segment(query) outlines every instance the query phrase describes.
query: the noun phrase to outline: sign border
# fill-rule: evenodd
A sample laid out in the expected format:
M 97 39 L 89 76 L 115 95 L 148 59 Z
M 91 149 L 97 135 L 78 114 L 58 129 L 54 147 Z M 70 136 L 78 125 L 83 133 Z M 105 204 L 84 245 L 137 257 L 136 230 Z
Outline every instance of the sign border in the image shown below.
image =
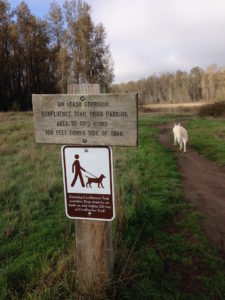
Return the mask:
M 78 145 L 80 146 L 70 145 L 63 145 L 61 148 L 62 165 L 63 173 L 64 194 L 65 204 L 65 212 L 67 217 L 72 220 L 81 220 L 100 221 L 107 221 L 109 222 L 114 220 L 115 218 L 115 210 L 114 191 L 114 180 L 113 167 L 112 148 L 109 146 L 86 146 Z M 109 159 L 111 163 L 109 166 L 110 168 L 110 175 L 111 177 L 110 184 L 112 195 L 113 215 L 111 219 L 95 218 L 88 218 L 76 217 L 72 217 L 68 215 L 67 206 L 67 192 L 66 177 L 66 173 L 65 154 L 65 149 L 68 148 L 87 148 L 85 149 L 92 148 L 106 148 L 109 152 Z

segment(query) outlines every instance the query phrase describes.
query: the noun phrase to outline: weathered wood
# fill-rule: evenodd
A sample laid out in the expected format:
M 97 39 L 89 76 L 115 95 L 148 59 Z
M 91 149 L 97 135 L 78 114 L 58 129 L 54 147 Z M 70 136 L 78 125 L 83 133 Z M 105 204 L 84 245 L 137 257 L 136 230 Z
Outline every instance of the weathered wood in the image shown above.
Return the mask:
M 33 95 L 32 99 L 34 116 L 35 132 L 35 138 L 37 143 L 67 144 L 82 145 L 107 145 L 130 146 L 137 146 L 137 95 L 133 93 L 127 93 L 125 94 L 74 95 Z
M 113 272 L 114 259 L 113 258 L 112 235 L 112 226 L 111 222 L 87 221 L 75 220 L 76 240 L 76 247 L 77 267 L 77 271 L 78 289 L 81 294 L 85 295 L 100 294 L 104 286 L 108 283 L 112 276 Z
M 99 84 L 68 84 L 67 89 L 67 94 L 100 94 L 101 92 L 101 85 Z
M 112 232 L 112 222 L 94 221 L 76 220 L 75 223 L 76 245 L 76 261 L 78 288 L 79 293 L 93 298 L 97 298 L 96 296 L 101 293 L 103 287 L 109 282 L 113 275 L 114 265 L 113 245 Z M 93 94 L 98 94 L 96 89 Z M 98 143 L 95 138 L 96 146 Z M 72 93 L 76 93 L 75 89 Z

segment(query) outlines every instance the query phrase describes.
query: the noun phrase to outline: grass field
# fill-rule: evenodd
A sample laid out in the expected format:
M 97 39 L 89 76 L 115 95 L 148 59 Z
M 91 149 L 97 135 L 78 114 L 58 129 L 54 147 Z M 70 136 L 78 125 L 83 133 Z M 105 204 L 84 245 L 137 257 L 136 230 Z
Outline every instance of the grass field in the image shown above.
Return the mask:
M 152 112 L 153 114 L 157 113 L 166 114 L 191 114 L 189 113 L 195 114 L 200 108 L 201 107 L 210 102 L 202 101 L 198 101 L 200 102 L 190 102 L 184 103 L 186 102 L 176 103 L 160 103 L 144 104 L 142 107 L 142 111 L 147 112 Z
M 200 101 L 198 102 L 190 102 L 184 103 L 186 102 L 178 103 L 164 103 L 154 104 L 156 103 L 148 104 L 144 105 L 144 107 L 149 108 L 156 108 L 154 109 L 161 108 L 181 108 L 195 108 L 199 107 L 208 103 L 209 102 L 204 101 Z
M 193 148 L 195 148 L 198 152 L 206 157 L 219 163 L 220 164 L 225 165 L 225 119 L 197 119 L 188 123 L 187 122 L 187 127 L 189 134 L 191 138 L 190 142 Z
M 181 186 L 181 179 L 174 154 L 159 144 L 157 140 L 158 128 L 159 123 L 170 121 L 170 117 L 149 118 L 145 116 L 140 119 L 139 130 L 139 148 L 114 148 L 114 159 L 116 174 L 116 198 L 117 216 L 114 222 L 115 256 L 115 275 L 103 298 L 110 299 L 225 299 L 225 265 L 223 260 L 201 230 L 199 224 L 200 214 L 190 205 L 185 202 Z M 74 222 L 67 219 L 65 215 L 60 150 L 60 146 L 36 145 L 34 141 L 32 113 L 1 113 L 0 118 L 0 268 L 0 299 L 74 299 L 76 294 L 74 229 Z M 225 158 L 224 137 L 224 127 L 220 122 L 209 120 L 211 130 L 205 130 L 205 120 L 189 120 L 187 126 L 196 138 L 192 140 L 193 147 L 198 147 L 198 127 L 202 125 L 202 135 L 216 136 L 210 143 L 219 162 L 223 164 L 221 150 Z M 204 149 L 209 147 L 205 144 L 200 144 Z M 218 142 L 224 147 L 218 147 Z

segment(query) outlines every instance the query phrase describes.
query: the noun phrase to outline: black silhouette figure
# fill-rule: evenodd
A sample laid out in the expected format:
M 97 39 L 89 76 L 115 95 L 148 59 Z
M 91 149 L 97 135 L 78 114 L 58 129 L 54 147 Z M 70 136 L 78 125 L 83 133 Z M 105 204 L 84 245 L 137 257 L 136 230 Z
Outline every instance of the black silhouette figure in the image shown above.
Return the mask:
M 79 155 L 77 154 L 73 157 L 75 157 L 75 160 L 72 166 L 72 173 L 74 173 L 74 167 L 75 169 L 75 175 L 73 180 L 71 184 L 71 186 L 72 188 L 75 184 L 79 176 L 82 187 L 86 187 L 85 186 L 81 170 L 85 172 L 86 172 L 86 170 L 80 166 L 79 157 Z

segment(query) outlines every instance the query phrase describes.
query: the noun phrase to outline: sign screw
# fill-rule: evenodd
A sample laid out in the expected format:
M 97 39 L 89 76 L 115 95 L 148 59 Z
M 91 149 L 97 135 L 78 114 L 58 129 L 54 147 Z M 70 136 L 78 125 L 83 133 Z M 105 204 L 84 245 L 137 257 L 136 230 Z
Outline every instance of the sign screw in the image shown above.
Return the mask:
M 87 143 L 87 139 L 83 139 L 83 143 Z
M 80 99 L 81 101 L 85 101 L 85 97 L 83 96 L 81 96 Z

